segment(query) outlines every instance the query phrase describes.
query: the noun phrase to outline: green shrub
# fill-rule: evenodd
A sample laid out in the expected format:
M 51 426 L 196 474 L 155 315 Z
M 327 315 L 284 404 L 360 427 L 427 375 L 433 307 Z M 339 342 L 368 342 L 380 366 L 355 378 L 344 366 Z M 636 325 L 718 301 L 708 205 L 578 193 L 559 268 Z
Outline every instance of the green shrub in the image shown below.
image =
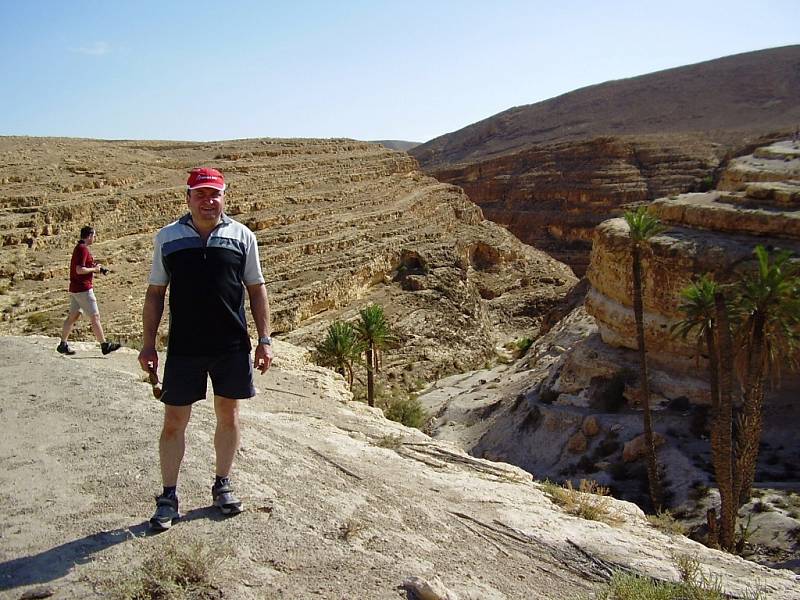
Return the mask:
M 384 414 L 386 418 L 401 423 L 406 426 L 421 429 L 427 422 L 428 416 L 421 403 L 416 396 L 411 395 L 404 398 L 390 398 L 386 403 L 384 409 Z
M 518 358 L 524 355 L 529 349 L 533 343 L 533 339 L 526 337 L 521 338 L 506 342 L 503 346 L 508 351 L 513 353 L 514 356 Z
M 686 556 L 677 556 L 674 560 L 681 577 L 681 582 L 670 582 L 656 581 L 648 578 L 620 572 L 615 573 L 607 588 L 598 596 L 602 600 L 725 600 L 729 597 L 723 592 L 721 584 L 717 578 L 709 577 L 702 573 L 699 563 L 696 559 Z M 758 600 L 762 597 L 760 592 L 751 590 L 743 597 L 748 600 Z
M 520 356 L 525 354 L 530 348 L 533 343 L 532 339 L 528 337 L 523 337 L 516 341 L 516 348 Z
M 683 582 L 678 583 L 662 582 L 630 574 L 617 573 L 613 576 L 608 589 L 600 598 L 604 600 L 725 600 L 725 596 L 721 591 L 713 589 L 705 589 Z
M 702 178 L 699 185 L 699 191 L 704 192 L 713 189 L 714 185 L 714 180 L 713 175 L 710 174 Z

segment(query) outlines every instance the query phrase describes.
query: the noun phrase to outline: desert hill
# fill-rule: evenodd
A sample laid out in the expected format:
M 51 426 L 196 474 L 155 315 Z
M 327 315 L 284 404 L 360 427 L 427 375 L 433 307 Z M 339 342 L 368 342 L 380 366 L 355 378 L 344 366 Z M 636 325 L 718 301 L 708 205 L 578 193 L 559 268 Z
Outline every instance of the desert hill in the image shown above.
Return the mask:
M 434 170 L 461 163 L 481 161 L 534 144 L 609 136 L 705 132 L 711 139 L 722 141 L 730 139 L 729 130 L 760 133 L 793 130 L 800 122 L 800 44 L 740 54 L 635 77 L 597 84 L 534 104 L 512 108 L 452 133 L 441 136 L 416 147 L 412 153 L 425 169 Z
M 403 151 L 407 151 L 421 144 L 419 142 L 415 142 L 399 140 L 373 140 L 370 142 L 380 144 L 387 148 L 394 150 Z
M 541 318 L 575 280 L 568 267 L 519 242 L 504 229 L 484 219 L 480 210 L 457 188 L 421 174 L 410 156 L 374 144 L 349 140 L 258 139 L 203 143 L 82 140 L 78 139 L 0 137 L 0 331 L 9 334 L 39 333 L 57 336 L 66 312 L 69 257 L 81 226 L 91 222 L 100 234 L 91 251 L 112 273 L 95 281 L 104 326 L 109 336 L 135 347 L 141 334 L 140 318 L 155 231 L 185 213 L 185 182 L 188 170 L 197 165 L 212 165 L 222 170 L 228 180 L 227 212 L 255 231 L 271 301 L 273 330 L 285 339 L 311 345 L 323 337 L 326 325 L 334 318 L 349 318 L 369 302 L 381 302 L 401 337 L 402 346 L 386 356 L 385 366 L 392 385 L 407 391 L 442 373 L 455 372 L 495 359 L 494 345 L 510 337 L 534 334 Z M 85 318 L 75 339 L 92 339 Z
M 277 359 L 268 374 L 257 378 L 258 395 L 242 407 L 243 437 L 233 479 L 248 509 L 236 518 L 222 519 L 210 508 L 213 414 L 211 403 L 203 400 L 194 409 L 180 486 L 182 518 L 167 534 L 147 535 L 146 521 L 153 509 L 152 494 L 158 491 L 157 439 L 161 410 L 139 372 L 135 352 L 127 348 L 104 358 L 91 343 L 79 343 L 76 358 L 53 355 L 53 337 L 2 337 L 0 351 L 5 398 L 0 409 L 6 432 L 0 442 L 1 478 L 6 514 L 0 526 L 0 597 L 106 598 L 135 579 L 141 566 L 154 556 L 168 563 L 179 550 L 194 547 L 228 559 L 210 570 L 211 581 L 204 597 L 248 599 L 299 598 L 406 598 L 424 582 L 445 587 L 436 598 L 577 600 L 596 597 L 613 571 L 624 570 L 666 580 L 677 579 L 676 557 L 692 557 L 707 577 L 717 578 L 725 590 L 739 599 L 757 590 L 765 600 L 800 598 L 800 582 L 792 572 L 771 570 L 657 530 L 633 504 L 612 500 L 607 510 L 618 519 L 612 524 L 567 515 L 526 472 L 509 465 L 477 459 L 382 417 L 379 411 L 350 400 L 342 378 L 308 363 L 302 349 L 277 341 Z M 45 365 L 33 378 L 30 365 Z
M 537 104 L 513 108 L 452 133 L 435 139 L 410 150 L 425 171 L 442 180 L 461 186 L 490 219 L 506 226 L 522 240 L 544 250 L 570 265 L 581 275 L 587 267 L 593 227 L 627 203 L 650 200 L 667 195 L 709 189 L 730 157 L 750 152 L 756 146 L 789 136 L 800 124 L 800 46 L 788 46 L 737 55 L 584 88 Z

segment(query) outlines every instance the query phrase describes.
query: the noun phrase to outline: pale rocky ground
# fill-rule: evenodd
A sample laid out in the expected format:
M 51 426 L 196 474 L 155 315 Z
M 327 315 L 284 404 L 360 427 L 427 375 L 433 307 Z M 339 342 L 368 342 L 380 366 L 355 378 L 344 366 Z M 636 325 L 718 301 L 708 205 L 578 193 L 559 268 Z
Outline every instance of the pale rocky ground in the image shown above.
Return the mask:
M 597 397 L 602 390 L 590 384 L 592 377 L 607 378 L 621 366 L 632 371 L 636 368 L 635 357 L 623 351 L 611 352 L 602 345 L 595 321 L 580 306 L 533 344 L 526 355 L 509 363 L 441 379 L 421 392 L 420 401 L 435 417 L 431 425 L 432 437 L 455 445 L 472 455 L 516 464 L 539 479 L 556 481 L 588 479 L 607 487 L 615 497 L 631 499 L 644 506 L 648 504 L 646 470 L 640 456 L 625 457 L 625 446 L 634 446 L 642 431 L 641 411 L 625 405 L 619 389 L 621 406 L 611 410 Z M 767 565 L 800 571 L 800 495 L 793 466 L 800 460 L 794 429 L 785 426 L 800 419 L 800 408 L 793 401 L 773 402 L 766 409 L 761 462 L 753 499 L 739 511 L 742 526 L 750 519 L 744 556 Z M 654 426 L 667 442 L 659 449 L 659 460 L 665 470 L 670 496 L 669 509 L 693 537 L 704 540 L 705 508 L 719 505 L 710 465 L 709 444 L 703 409 L 665 404 L 655 406 Z M 579 394 L 558 392 L 560 380 L 569 378 L 569 371 L 583 382 Z
M 37 590 L 59 598 L 101 598 L 109 596 L 109 583 L 126 579 L 145 558 L 162 551 L 168 544 L 198 541 L 233 552 L 216 575 L 217 590 L 223 598 L 405 598 L 404 580 L 411 577 L 443 582 L 453 599 L 574 599 L 595 597 L 612 567 L 666 579 L 678 577 L 672 556 L 688 555 L 699 561 L 705 574 L 719 578 L 728 592 L 739 598 L 756 589 L 767 599 L 800 598 L 800 578 L 789 571 L 771 570 L 652 528 L 636 505 L 614 500 L 613 509 L 624 521 L 614 526 L 567 516 L 551 503 L 529 474 L 514 466 L 476 459 L 443 442 L 384 419 L 379 411 L 351 401 L 341 378 L 306 362 L 300 349 L 278 341 L 274 369 L 257 379 L 258 395 L 242 407 L 243 440 L 233 478 L 248 510 L 235 518 L 222 519 L 210 509 L 213 413 L 207 400 L 194 409 L 180 489 L 184 519 L 163 535 L 147 535 L 146 525 L 158 487 L 156 441 L 161 412 L 139 370 L 135 352 L 126 348 L 104 358 L 94 344 L 80 342 L 76 357 L 56 356 L 53 337 L 3 337 L 0 352 L 6 396 L 0 408 L 5 431 L 0 448 L 0 481 L 6 512 L 0 530 L 0 597 L 14 599 Z M 380 446 L 393 435 L 403 442 L 395 450 Z

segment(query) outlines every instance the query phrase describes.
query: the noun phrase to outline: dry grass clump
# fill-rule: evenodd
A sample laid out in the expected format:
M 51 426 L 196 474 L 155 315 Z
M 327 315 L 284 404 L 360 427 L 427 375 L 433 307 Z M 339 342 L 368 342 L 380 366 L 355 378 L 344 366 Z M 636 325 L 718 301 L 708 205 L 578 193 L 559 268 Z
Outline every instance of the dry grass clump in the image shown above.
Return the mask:
M 360 532 L 364 530 L 365 526 L 362 522 L 355 519 L 349 519 L 339 527 L 339 538 L 345 541 L 350 541 L 357 536 Z
M 213 548 L 200 541 L 193 541 L 178 546 L 175 542 L 166 543 L 159 549 L 149 554 L 140 567 L 105 583 L 109 597 L 118 600 L 183 600 L 188 598 L 202 600 L 220 597 L 220 591 L 212 582 L 219 568 L 231 552 Z
M 665 582 L 626 573 L 615 573 L 606 590 L 598 597 L 602 600 L 725 600 L 729 597 L 723 591 L 720 581 L 716 578 L 711 578 L 702 573 L 698 560 L 685 556 L 675 557 L 675 563 L 681 576 L 681 582 Z M 757 591 L 753 591 L 744 596 L 748 600 L 759 600 L 761 594 Z
M 672 535 L 686 535 L 687 531 L 687 527 L 681 522 L 676 519 L 668 510 L 658 512 L 654 515 L 647 515 L 647 519 L 651 525 L 663 532 Z
M 544 490 L 552 502 L 564 509 L 568 513 L 589 520 L 599 521 L 612 525 L 620 523 L 623 519 L 613 512 L 608 488 L 601 486 L 594 481 L 582 479 L 577 490 L 569 480 L 562 486 L 548 481 L 544 482 Z
M 403 443 L 402 436 L 398 435 L 390 434 L 386 434 L 377 439 L 374 444 L 379 447 L 395 450 L 401 447 Z

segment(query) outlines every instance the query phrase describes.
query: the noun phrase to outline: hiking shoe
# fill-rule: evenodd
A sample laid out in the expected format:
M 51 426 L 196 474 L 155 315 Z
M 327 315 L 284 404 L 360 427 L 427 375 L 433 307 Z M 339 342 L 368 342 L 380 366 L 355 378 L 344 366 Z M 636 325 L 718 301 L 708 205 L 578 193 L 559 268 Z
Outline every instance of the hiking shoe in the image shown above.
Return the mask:
M 243 512 L 242 502 L 234 496 L 228 479 L 223 479 L 218 487 L 216 483 L 212 488 L 213 505 L 219 508 L 223 515 L 234 515 Z
M 68 355 L 73 355 L 77 352 L 71 348 L 67 343 L 62 341 L 57 347 L 57 352 L 61 354 Z
M 178 498 L 164 495 L 156 497 L 156 510 L 153 516 L 149 521 L 151 529 L 155 531 L 164 531 L 170 528 L 173 522 L 180 518 L 178 510 Z
M 103 355 L 106 355 L 119 349 L 122 346 L 118 343 L 114 342 L 102 342 L 101 345 L 101 350 Z

